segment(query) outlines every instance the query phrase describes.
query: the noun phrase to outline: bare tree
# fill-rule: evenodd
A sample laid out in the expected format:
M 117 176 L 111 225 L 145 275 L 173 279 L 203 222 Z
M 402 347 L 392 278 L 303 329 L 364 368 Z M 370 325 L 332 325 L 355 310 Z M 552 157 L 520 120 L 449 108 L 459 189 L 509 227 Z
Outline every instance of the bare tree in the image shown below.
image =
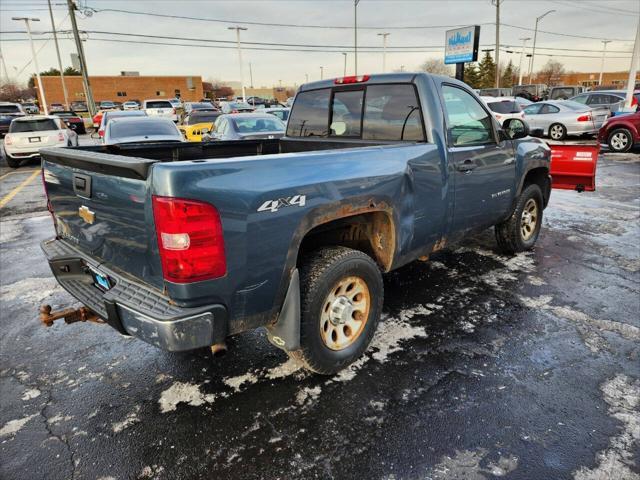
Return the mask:
M 541 79 L 546 85 L 551 86 L 557 85 L 561 83 L 561 76 L 565 73 L 565 69 L 563 65 L 559 62 L 555 60 L 551 59 L 538 71 L 537 77 Z
M 419 70 L 438 75 L 452 76 L 452 68 L 444 63 L 442 59 L 427 59 L 424 63 L 420 65 Z

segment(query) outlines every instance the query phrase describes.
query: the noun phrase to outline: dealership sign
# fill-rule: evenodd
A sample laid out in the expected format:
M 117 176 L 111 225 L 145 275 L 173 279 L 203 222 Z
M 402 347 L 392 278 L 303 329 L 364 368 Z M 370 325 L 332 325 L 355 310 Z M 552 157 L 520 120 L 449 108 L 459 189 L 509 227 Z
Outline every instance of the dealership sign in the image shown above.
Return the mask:
M 477 61 L 480 27 L 478 26 L 471 26 L 446 31 L 445 56 L 444 64 L 453 64 Z

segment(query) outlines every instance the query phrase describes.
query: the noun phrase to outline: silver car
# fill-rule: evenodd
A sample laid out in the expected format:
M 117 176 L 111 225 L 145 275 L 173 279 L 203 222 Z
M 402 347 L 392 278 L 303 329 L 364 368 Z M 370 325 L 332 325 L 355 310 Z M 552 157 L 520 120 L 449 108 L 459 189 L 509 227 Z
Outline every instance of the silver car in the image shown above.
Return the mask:
M 272 114 L 254 113 L 225 114 L 218 117 L 214 126 L 214 130 L 210 135 L 210 139 L 217 140 L 237 140 L 260 139 L 272 139 L 284 136 L 285 130 L 285 124 L 278 118 Z
M 587 106 L 592 108 L 605 109 L 611 112 L 617 112 L 621 110 L 624 105 L 626 97 L 626 91 L 604 90 L 599 90 L 580 94 L 569 99 L 570 100 Z M 636 100 L 639 94 L 637 91 L 633 93 Z
M 567 100 L 562 101 L 547 101 L 531 104 L 524 109 L 525 118 L 531 129 L 542 129 L 544 134 L 555 140 L 563 140 L 568 135 L 579 135 L 596 134 L 608 116 L 608 112 L 604 110 L 595 110 L 587 106 Z

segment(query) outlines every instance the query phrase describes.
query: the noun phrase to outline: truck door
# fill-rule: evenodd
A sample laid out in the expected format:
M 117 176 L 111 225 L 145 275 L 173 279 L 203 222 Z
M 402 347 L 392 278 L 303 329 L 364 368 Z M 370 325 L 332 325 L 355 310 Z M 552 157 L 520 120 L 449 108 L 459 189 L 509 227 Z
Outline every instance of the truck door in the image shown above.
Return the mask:
M 446 117 L 448 142 L 448 155 L 454 171 L 455 202 L 453 224 L 450 232 L 455 236 L 495 224 L 505 215 L 510 207 L 515 187 L 515 157 L 511 141 L 501 140 L 497 134 L 495 122 L 487 109 L 470 93 L 462 88 L 450 85 L 442 85 Z

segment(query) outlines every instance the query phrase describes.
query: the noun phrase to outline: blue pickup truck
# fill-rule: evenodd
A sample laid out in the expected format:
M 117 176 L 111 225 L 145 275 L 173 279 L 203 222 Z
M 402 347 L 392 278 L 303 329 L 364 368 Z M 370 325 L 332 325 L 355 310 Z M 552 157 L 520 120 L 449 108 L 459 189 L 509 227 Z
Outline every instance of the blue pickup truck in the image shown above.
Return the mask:
M 299 88 L 283 139 L 173 144 L 128 144 L 42 150 L 43 178 L 56 235 L 41 245 L 57 281 L 86 307 L 72 313 L 44 311 L 40 316 L 49 326 L 56 317 L 69 321 L 95 319 L 166 350 L 179 351 L 208 347 L 221 352 L 228 336 L 266 326 L 270 341 L 315 372 L 331 375 L 363 354 L 377 327 L 383 303 L 383 274 L 430 254 L 470 234 L 493 226 L 499 248 L 512 254 L 534 247 L 550 193 L 550 150 L 544 142 L 530 136 L 526 123 L 517 118 L 500 126 L 485 105 L 467 85 L 449 78 L 420 73 L 400 73 L 322 80 Z

